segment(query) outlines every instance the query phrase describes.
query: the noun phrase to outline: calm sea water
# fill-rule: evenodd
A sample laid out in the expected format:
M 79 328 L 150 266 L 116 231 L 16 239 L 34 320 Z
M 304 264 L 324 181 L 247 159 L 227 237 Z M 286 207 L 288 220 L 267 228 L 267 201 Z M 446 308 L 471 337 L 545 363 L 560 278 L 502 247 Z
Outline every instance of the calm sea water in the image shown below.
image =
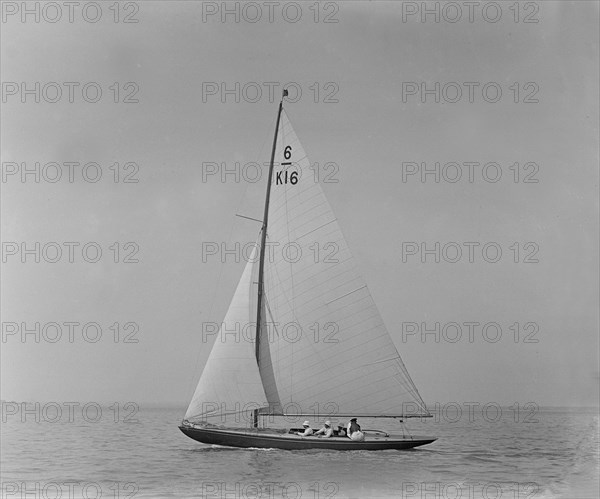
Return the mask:
M 407 427 L 413 435 L 437 435 L 439 440 L 427 446 L 409 451 L 358 452 L 247 450 L 202 445 L 184 436 L 177 427 L 185 409 L 141 409 L 136 413 L 128 407 L 103 408 L 100 417 L 91 406 L 83 418 L 80 405 L 70 413 L 65 405 L 59 418 L 55 407 L 48 406 L 12 415 L 15 406 L 7 406 L 3 416 L 1 449 L 2 497 L 52 498 L 91 497 L 118 498 L 165 497 L 199 497 L 236 499 L 257 497 L 326 498 L 400 497 L 421 499 L 446 498 L 599 498 L 599 411 L 592 409 L 543 409 L 527 411 L 503 408 L 500 416 L 494 407 L 484 413 L 480 407 L 471 411 L 464 404 L 460 415 L 454 407 L 447 407 L 430 420 L 409 420 Z M 362 428 L 377 428 L 398 433 L 399 425 L 396 421 L 361 419 Z

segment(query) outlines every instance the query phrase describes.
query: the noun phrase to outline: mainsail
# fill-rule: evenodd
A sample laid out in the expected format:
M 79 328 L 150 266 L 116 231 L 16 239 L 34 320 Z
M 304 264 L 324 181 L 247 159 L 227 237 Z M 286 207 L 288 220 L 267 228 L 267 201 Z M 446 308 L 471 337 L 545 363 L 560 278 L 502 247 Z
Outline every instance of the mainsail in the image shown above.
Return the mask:
M 268 243 L 274 248 L 265 263 L 265 299 L 268 320 L 274 333 L 269 344 L 276 386 L 265 386 L 266 393 L 277 391 L 284 414 L 300 411 L 304 414 L 333 412 L 346 415 L 382 415 L 429 414 L 387 330 L 365 283 L 359 274 L 334 214 L 315 176 L 308 158 L 287 116 L 283 110 L 275 158 L 267 234 Z
M 257 359 L 253 344 L 247 341 L 235 341 L 219 333 L 185 418 L 209 414 L 201 408 L 208 402 L 224 403 L 227 408 L 261 404 L 263 414 L 314 414 L 332 416 L 425 416 L 429 414 L 385 326 L 367 287 L 360 275 L 331 208 L 315 176 L 305 152 L 286 114 L 282 111 L 275 148 L 275 160 L 271 182 L 271 198 L 268 207 L 267 246 L 264 263 L 260 337 L 261 350 Z M 256 320 L 256 287 L 252 278 L 252 263 L 248 263 L 224 322 L 228 324 L 238 321 L 247 324 Z

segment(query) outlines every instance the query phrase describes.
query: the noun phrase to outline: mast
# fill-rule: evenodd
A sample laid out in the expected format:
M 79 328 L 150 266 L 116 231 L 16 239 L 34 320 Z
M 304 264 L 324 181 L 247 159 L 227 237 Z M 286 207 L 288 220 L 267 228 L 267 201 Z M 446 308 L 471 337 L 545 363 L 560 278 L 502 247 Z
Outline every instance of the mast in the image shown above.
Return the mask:
M 260 367 L 260 338 L 262 314 L 264 283 L 264 264 L 267 232 L 269 205 L 271 189 L 271 183 L 279 126 L 283 103 L 283 98 L 289 93 L 284 89 L 279 106 L 273 142 L 268 176 L 267 177 L 267 188 L 262 227 L 261 232 L 261 239 L 259 263 L 258 285 L 257 313 L 255 343 L 255 354 L 257 363 Z M 258 419 L 259 409 L 253 410 L 253 427 L 258 428 Z

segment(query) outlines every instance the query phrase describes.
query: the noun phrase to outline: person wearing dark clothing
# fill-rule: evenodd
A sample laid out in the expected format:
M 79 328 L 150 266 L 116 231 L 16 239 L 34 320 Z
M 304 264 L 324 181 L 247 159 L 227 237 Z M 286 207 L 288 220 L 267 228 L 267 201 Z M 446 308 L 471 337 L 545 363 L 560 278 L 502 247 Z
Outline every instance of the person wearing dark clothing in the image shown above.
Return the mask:
M 364 441 L 365 436 L 361 429 L 360 425 L 357 422 L 357 418 L 352 418 L 348 424 L 347 431 L 348 437 L 353 440 L 358 441 Z

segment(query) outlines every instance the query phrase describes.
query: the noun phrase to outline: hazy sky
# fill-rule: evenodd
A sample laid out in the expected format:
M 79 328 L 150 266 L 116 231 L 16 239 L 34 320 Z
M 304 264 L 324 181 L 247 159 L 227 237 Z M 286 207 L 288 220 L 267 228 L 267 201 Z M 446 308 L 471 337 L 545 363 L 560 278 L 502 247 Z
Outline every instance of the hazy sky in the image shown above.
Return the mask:
M 460 1 L 462 18 L 455 22 L 457 7 L 440 9 L 440 19 L 410 12 L 422 2 L 381 2 L 323 3 L 316 23 L 313 2 L 301 4 L 302 18 L 295 22 L 295 6 L 275 9 L 270 23 L 268 6 L 260 2 L 263 18 L 253 23 L 257 10 L 240 10 L 240 17 L 209 15 L 204 23 L 202 2 L 142 2 L 118 13 L 138 23 L 115 23 L 111 2 L 102 3 L 102 19 L 88 23 L 80 10 L 69 23 L 67 6 L 55 24 L 56 11 L 40 11 L 40 21 L 7 11 L 2 23 L 2 311 L 2 398 L 6 400 L 119 401 L 187 404 L 211 347 L 202 341 L 202 321 L 222 321 L 244 263 L 203 256 L 203 243 L 245 243 L 256 239 L 258 223 L 235 217 L 235 213 L 261 218 L 264 183 L 202 175 L 208 161 L 227 164 L 268 161 L 278 102 L 269 102 L 267 82 L 294 83 L 303 95 L 285 108 L 312 162 L 338 164 L 337 181 L 323 186 L 387 326 L 419 391 L 428 404 L 468 401 L 549 405 L 598 405 L 598 2 L 522 2 L 517 23 L 510 2 L 500 2 L 502 18 L 493 8 L 472 12 Z M 414 163 L 433 169 L 438 161 L 443 177 L 407 175 Z M 203 95 L 203 88 L 234 88 L 238 81 L 241 95 Z M 123 343 L 128 321 L 137 324 L 136 343 Z M 421 242 L 431 249 L 440 244 L 440 262 L 420 253 Z M 421 336 L 422 326 L 432 329 L 440 323 L 440 342 L 431 334 Z M 31 330 L 40 322 L 40 343 L 33 332 L 22 337 L 22 323 Z M 34 172 L 39 161 L 40 183 L 32 172 L 22 180 L 22 164 Z M 81 165 L 97 162 L 85 170 L 88 180 L 103 172 L 98 182 L 85 181 Z M 441 94 L 421 94 L 421 83 L 433 91 L 438 81 Z M 453 183 L 456 170 L 449 162 L 459 163 L 464 176 Z M 103 334 L 95 343 L 96 327 L 81 325 L 97 322 Z M 453 343 L 457 329 L 448 323 L 461 324 L 462 337 Z M 62 179 L 52 182 L 58 169 L 49 162 L 59 162 Z M 471 341 L 465 323 L 477 323 Z M 53 343 L 57 330 L 51 323 L 61 324 L 62 337 Z M 40 263 L 35 263 L 35 242 L 40 243 Z M 115 322 L 120 325 L 119 342 L 114 342 Z M 40 82 L 39 103 L 35 102 L 35 82 Z M 405 335 L 412 322 L 421 331 Z M 122 183 L 127 172 L 138 183 Z M 23 257 L 21 242 L 34 252 Z M 475 249 L 470 262 L 467 242 Z

